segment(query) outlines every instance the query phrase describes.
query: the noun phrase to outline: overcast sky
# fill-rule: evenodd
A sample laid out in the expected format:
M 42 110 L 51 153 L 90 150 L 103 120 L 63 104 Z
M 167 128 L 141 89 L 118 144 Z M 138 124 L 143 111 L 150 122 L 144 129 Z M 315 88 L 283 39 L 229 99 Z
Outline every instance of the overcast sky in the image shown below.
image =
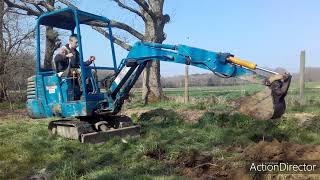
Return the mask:
M 171 16 L 171 22 L 164 27 L 168 39 L 163 43 L 174 44 L 183 44 L 219 52 L 229 52 L 240 58 L 246 59 L 256 63 L 261 66 L 265 66 L 273 68 L 279 67 L 283 67 L 292 72 L 297 72 L 299 65 L 299 55 L 301 50 L 306 50 L 306 66 L 320 66 L 320 1 L 316 0 L 240 0 L 226 0 L 222 1 L 214 0 L 166 0 L 164 11 Z M 106 17 L 130 24 L 143 33 L 144 27 L 141 20 L 136 16 L 120 8 L 114 3 L 108 0 L 83 0 L 78 4 L 82 10 L 106 16 Z M 82 27 L 82 34 L 84 45 L 85 56 L 92 54 L 97 55 L 97 64 L 105 65 L 111 63 L 110 50 L 107 43 L 103 37 L 89 28 Z M 184 66 L 180 64 L 165 63 L 161 63 L 161 72 L 162 76 L 180 75 L 184 73 Z M 126 56 L 127 52 L 118 47 L 117 49 L 118 62 Z M 202 73 L 208 72 L 197 68 L 191 68 L 191 73 Z M 127 34 L 115 31 L 122 36 L 129 37 Z M 137 40 L 133 38 L 128 39 L 132 43 Z

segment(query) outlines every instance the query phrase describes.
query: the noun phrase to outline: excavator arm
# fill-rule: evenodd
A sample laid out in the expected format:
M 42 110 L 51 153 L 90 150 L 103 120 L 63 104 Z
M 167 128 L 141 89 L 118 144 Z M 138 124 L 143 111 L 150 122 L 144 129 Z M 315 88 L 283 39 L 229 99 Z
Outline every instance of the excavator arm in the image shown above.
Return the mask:
M 114 79 L 109 88 L 108 104 L 108 111 L 114 114 L 119 112 L 129 92 L 146 66 L 148 61 L 157 60 L 190 65 L 211 71 L 215 74 L 223 78 L 236 77 L 244 75 L 256 74 L 257 69 L 261 70 L 270 74 L 278 74 L 278 73 L 259 67 L 255 64 L 247 61 L 241 60 L 228 53 L 220 53 L 183 45 L 172 45 L 152 43 L 137 42 L 132 48 L 126 58 L 122 60 L 119 66 L 118 71 Z

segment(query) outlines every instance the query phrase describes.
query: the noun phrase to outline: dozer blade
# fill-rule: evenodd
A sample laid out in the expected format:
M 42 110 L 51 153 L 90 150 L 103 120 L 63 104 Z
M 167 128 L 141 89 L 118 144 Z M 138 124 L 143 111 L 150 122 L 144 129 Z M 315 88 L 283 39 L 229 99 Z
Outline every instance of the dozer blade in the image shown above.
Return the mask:
M 265 82 L 267 86 L 265 89 L 253 95 L 240 100 L 240 104 L 239 111 L 245 114 L 250 116 L 255 119 L 260 120 L 267 120 L 279 118 L 284 114 L 286 107 L 285 98 L 290 85 L 292 75 L 288 74 L 281 75 L 279 74 L 272 76 Z
M 50 122 L 48 128 L 49 134 L 54 134 L 70 139 L 77 139 L 81 141 L 79 142 L 86 143 L 101 143 L 106 141 L 113 137 L 138 136 L 140 135 L 140 125 L 134 125 L 129 117 L 125 116 L 111 116 L 112 122 L 103 121 L 99 121 L 93 124 L 86 121 L 72 120 L 59 120 Z
M 75 120 L 58 120 L 56 121 L 51 121 L 48 126 L 48 130 L 49 134 L 62 136 L 63 137 L 70 139 L 79 139 L 80 135 L 83 134 L 93 132 L 95 132 L 91 124 L 87 122 L 83 121 Z
M 94 132 L 90 133 L 82 134 L 81 135 L 80 141 L 83 143 L 102 143 L 106 141 L 112 137 L 116 137 L 115 136 L 119 137 L 132 136 L 130 137 L 139 136 L 140 134 L 140 126 L 138 125 L 135 126 L 125 127 L 124 128 L 114 129 L 103 132 L 104 131 Z

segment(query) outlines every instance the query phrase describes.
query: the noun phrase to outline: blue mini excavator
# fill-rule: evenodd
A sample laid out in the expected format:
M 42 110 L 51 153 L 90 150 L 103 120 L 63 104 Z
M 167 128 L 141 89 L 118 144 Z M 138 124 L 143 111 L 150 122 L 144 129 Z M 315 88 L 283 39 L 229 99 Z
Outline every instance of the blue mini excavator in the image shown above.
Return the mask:
M 139 42 L 135 43 L 126 58 L 122 59 L 118 67 L 116 61 L 114 45 L 114 40 L 112 37 L 112 29 L 110 25 L 110 20 L 105 17 L 70 8 L 66 8 L 43 14 L 38 18 L 36 28 L 37 49 L 36 70 L 36 74 L 28 79 L 27 94 L 27 107 L 29 116 L 33 118 L 62 117 L 58 120 L 50 122 L 48 128 L 50 134 L 57 134 L 70 139 L 78 139 L 82 142 L 99 143 L 104 141 L 113 136 L 139 135 L 140 131 L 140 126 L 132 123 L 131 119 L 125 116 L 117 115 L 121 108 L 131 89 L 149 61 L 157 60 L 190 65 L 211 71 L 215 74 L 224 78 L 235 77 L 243 75 L 257 73 L 256 69 L 272 74 L 277 74 L 277 73 L 257 66 L 256 64 L 241 60 L 228 53 L 219 53 L 183 45 L 170 45 L 153 43 Z M 79 46 L 78 49 L 80 58 L 81 80 L 82 91 L 77 90 L 74 77 L 60 77 L 54 69 L 46 69 L 42 67 L 40 51 L 40 26 L 49 26 L 66 30 L 70 30 L 71 34 L 77 34 Z M 85 66 L 83 60 L 83 51 L 81 41 L 81 36 L 80 25 L 82 24 L 91 26 L 96 25 L 106 29 L 110 36 L 110 44 L 112 57 L 113 67 Z M 105 79 L 107 83 L 102 83 L 92 74 L 92 69 L 96 71 L 103 70 L 110 70 L 114 74 Z M 101 84 L 106 84 L 103 88 Z

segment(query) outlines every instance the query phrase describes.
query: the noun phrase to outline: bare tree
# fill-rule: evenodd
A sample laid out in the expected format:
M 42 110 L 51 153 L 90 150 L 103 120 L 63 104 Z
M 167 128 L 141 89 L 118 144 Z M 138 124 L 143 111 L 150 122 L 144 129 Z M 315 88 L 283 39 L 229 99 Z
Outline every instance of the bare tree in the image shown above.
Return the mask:
M 3 0 L 0 0 L 0 30 L 1 28 L 0 35 L 0 79 L 0 102 L 4 101 L 5 95 L 3 91 L 1 91 L 2 88 L 3 90 L 3 78 L 2 78 L 4 71 L 4 66 L 1 64 L 4 64 L 3 47 L 3 33 L 2 28 L 3 30 L 4 15 L 5 11 L 4 2 Z
M 15 87 L 20 88 L 23 82 L 25 82 L 25 74 L 28 70 L 33 68 L 33 66 L 26 63 L 33 59 L 30 55 L 33 48 L 30 48 L 32 39 L 34 39 L 34 28 L 29 28 L 28 24 L 23 23 L 24 19 L 20 15 L 11 13 L 8 8 L 4 6 L 1 21 L 1 25 L 2 29 L 1 34 L 1 48 L 0 71 L 0 101 L 6 100 L 10 101 L 8 93 L 8 87 L 15 91 Z M 16 78 L 19 76 L 21 78 Z
M 4 0 L 8 7 L 10 7 L 11 12 L 18 14 L 34 16 L 39 16 L 44 13 L 47 12 L 52 11 L 56 9 L 55 4 L 55 0 L 35 1 L 37 0 L 22 0 L 18 1 L 12 0 Z M 52 61 L 53 55 L 55 50 L 59 48 L 61 44 L 61 42 L 57 35 L 59 35 L 57 31 L 54 31 L 53 27 L 47 26 L 46 27 L 46 34 L 45 53 L 44 64 L 44 68 L 49 69 L 52 67 Z

